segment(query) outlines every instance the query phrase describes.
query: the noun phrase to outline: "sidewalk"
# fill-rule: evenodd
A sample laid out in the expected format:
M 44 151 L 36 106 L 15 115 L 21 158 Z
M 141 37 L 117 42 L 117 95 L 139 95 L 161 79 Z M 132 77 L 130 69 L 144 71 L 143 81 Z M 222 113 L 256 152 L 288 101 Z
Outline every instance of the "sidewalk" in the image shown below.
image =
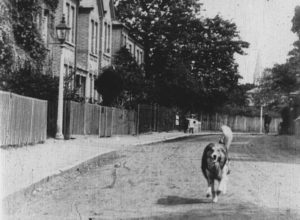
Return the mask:
M 1 187 L 1 199 L 8 195 L 28 187 L 33 184 L 59 174 L 94 158 L 100 157 L 102 155 L 123 149 L 124 147 L 148 144 L 192 136 L 191 134 L 175 131 L 173 132 L 155 132 L 148 134 L 144 134 L 137 136 L 116 136 L 108 138 L 99 138 L 96 136 L 77 136 L 76 139 L 70 140 L 65 140 L 47 139 L 45 143 L 32 146 L 27 146 L 16 148 L 0 149 L 2 183 L 0 183 Z M 203 132 L 193 135 L 204 135 L 211 134 L 211 132 Z

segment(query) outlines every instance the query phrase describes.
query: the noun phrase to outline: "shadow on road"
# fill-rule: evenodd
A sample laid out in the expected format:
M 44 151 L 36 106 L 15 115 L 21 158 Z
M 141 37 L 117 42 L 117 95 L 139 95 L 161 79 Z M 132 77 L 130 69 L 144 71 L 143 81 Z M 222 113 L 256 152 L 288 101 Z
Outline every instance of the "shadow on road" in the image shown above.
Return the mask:
M 162 205 L 177 205 L 192 204 L 207 203 L 211 203 L 211 199 L 198 199 L 186 198 L 175 196 L 167 196 L 166 198 L 162 198 L 158 199 L 157 204 Z

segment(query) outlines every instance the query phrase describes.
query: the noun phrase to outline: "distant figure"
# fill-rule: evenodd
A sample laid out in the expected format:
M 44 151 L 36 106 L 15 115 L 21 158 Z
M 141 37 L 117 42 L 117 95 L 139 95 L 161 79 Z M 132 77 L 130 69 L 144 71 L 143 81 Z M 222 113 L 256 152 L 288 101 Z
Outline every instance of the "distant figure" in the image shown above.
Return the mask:
M 270 124 L 272 119 L 271 116 L 267 115 L 269 114 L 267 112 L 264 116 L 264 125 L 265 133 L 268 134 L 269 132 Z
M 190 133 L 194 133 L 194 127 L 195 129 L 196 121 L 195 120 L 189 119 L 188 132 Z

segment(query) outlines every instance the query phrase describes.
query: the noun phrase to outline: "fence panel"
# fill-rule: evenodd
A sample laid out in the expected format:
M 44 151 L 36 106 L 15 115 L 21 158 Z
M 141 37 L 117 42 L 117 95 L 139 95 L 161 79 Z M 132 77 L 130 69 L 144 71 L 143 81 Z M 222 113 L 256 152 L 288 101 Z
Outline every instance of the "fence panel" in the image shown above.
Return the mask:
M 173 130 L 175 129 L 175 125 L 176 115 L 174 111 L 165 107 L 158 107 L 157 115 L 156 119 L 157 123 L 157 131 L 168 131 Z
M 6 146 L 23 145 L 41 142 L 46 140 L 47 135 L 47 101 L 36 99 L 2 91 L 0 91 L 0 146 Z
M 238 116 L 240 115 L 235 116 L 231 116 L 219 114 L 210 115 L 208 114 L 201 114 L 200 120 L 202 125 L 202 130 L 209 130 L 216 131 L 220 130 L 220 126 L 224 124 L 230 126 L 233 131 L 246 132 L 260 132 L 260 117 L 254 117 Z M 270 132 L 275 133 L 279 132 L 278 131 L 278 126 L 281 119 L 277 118 L 273 118 L 270 125 Z
M 100 115 L 100 137 L 105 137 L 106 131 L 106 115 L 107 117 L 106 111 L 106 107 L 101 106 L 100 109 L 101 109 L 100 112 L 101 110 Z
M 90 134 L 99 134 L 99 123 L 100 117 L 99 119 L 101 108 L 100 110 L 100 106 L 86 103 L 88 104 L 85 104 L 85 119 L 84 124 L 85 122 L 85 134 L 89 135 Z
M 105 133 L 105 137 L 109 137 L 112 136 L 112 128 L 113 112 L 113 108 L 107 107 L 106 108 L 106 124 Z
M 153 107 L 149 105 L 144 105 L 140 104 L 139 106 L 138 104 L 138 131 L 139 133 L 143 133 L 152 131 L 153 127 L 153 116 L 154 112 L 153 111 Z
M 82 103 L 78 103 L 71 101 L 70 102 L 70 113 L 69 111 L 70 117 L 70 133 L 73 134 L 78 134 L 82 135 L 85 134 L 85 127 L 84 123 L 85 115 L 85 105 Z

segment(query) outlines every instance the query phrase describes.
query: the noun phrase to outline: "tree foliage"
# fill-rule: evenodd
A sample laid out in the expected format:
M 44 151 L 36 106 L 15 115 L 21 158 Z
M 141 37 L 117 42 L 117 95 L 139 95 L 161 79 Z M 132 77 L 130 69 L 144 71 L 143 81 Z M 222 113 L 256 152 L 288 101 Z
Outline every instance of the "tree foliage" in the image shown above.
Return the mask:
M 192 110 L 201 109 L 212 110 L 218 105 L 222 105 L 228 97 L 227 95 L 238 82 L 239 77 L 236 64 L 233 55 L 237 53 L 243 54 L 243 48 L 248 47 L 248 43 L 240 40 L 236 25 L 229 21 L 223 20 L 220 16 L 210 19 L 199 18 L 200 4 L 196 1 L 185 0 L 181 1 L 171 0 L 158 0 L 154 1 L 144 0 L 119 0 L 117 4 L 118 17 L 132 29 L 132 34 L 141 41 L 145 48 L 145 66 L 146 78 L 151 81 L 153 88 L 149 95 L 149 101 L 164 105 L 173 106 Z
M 36 69 L 32 68 L 28 62 L 24 67 L 20 69 L 13 72 L 8 72 L 4 75 L 1 75 L 0 80 L 2 82 L 1 89 L 7 91 L 30 97 L 37 98 L 50 101 L 54 101 L 57 100 L 58 94 L 58 77 L 54 77 L 47 75 L 40 74 Z
M 99 76 L 95 82 L 95 86 L 97 90 L 103 97 L 103 104 L 129 108 L 134 108 L 139 103 L 144 102 L 147 91 L 147 88 L 149 88 L 142 66 L 138 65 L 135 60 L 127 49 L 123 47 L 116 55 L 114 59 L 114 65 L 106 70 Z
M 96 79 L 95 83 L 95 87 L 98 92 L 102 95 L 103 101 L 103 105 L 107 106 L 111 106 L 119 95 L 123 89 L 123 84 L 122 79 L 120 75 L 113 67 L 108 67 L 110 68 L 105 69 L 101 75 Z
M 8 3 L 4 2 L 0 16 L 0 89 L 31 97 L 43 99 L 50 101 L 56 101 L 58 94 L 58 79 L 49 75 L 43 75 L 43 62 L 46 56 L 46 49 L 42 40 L 34 19 L 36 14 L 40 11 L 40 1 L 30 0 L 25 0 L 19 1 L 13 0 Z M 59 0 L 45 0 L 44 2 L 50 6 L 51 10 L 55 10 Z M 22 59 L 22 65 L 17 64 L 21 61 L 18 59 Z
M 293 43 L 293 49 L 289 52 L 289 56 L 285 63 L 281 64 L 276 64 L 271 68 L 265 70 L 264 75 L 261 81 L 260 90 L 256 97 L 257 102 L 262 102 L 268 105 L 273 108 L 277 108 L 288 104 L 288 97 L 290 93 L 299 89 L 299 84 L 297 81 L 297 74 L 300 74 L 300 6 L 295 7 L 295 13 L 292 22 L 292 31 L 298 35 L 299 39 Z
M 124 47 L 120 49 L 120 50 L 115 57 L 115 64 L 114 62 L 115 71 L 117 71 L 121 77 L 123 84 L 123 90 L 119 98 L 119 105 L 128 108 L 134 108 L 137 104 L 142 102 L 146 99 L 146 95 L 148 92 L 149 86 L 148 82 L 145 77 L 143 66 L 139 65 L 129 51 Z

